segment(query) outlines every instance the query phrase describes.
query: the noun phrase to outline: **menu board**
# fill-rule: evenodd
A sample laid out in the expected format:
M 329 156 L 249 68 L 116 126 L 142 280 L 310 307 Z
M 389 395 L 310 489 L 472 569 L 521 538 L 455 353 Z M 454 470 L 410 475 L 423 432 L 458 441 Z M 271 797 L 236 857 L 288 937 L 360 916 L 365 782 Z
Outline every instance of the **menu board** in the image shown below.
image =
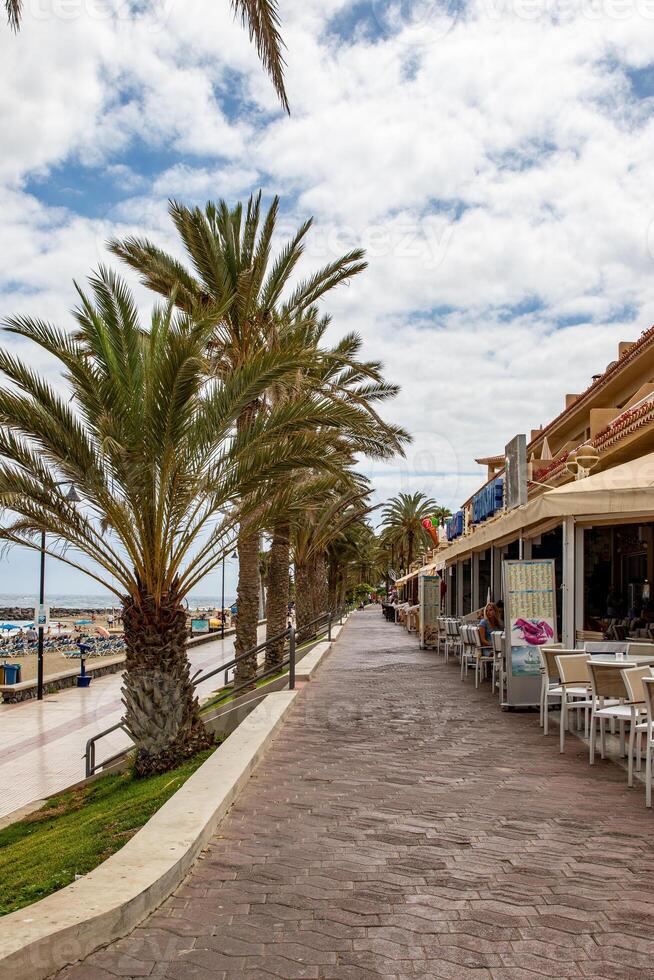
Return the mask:
M 555 568 L 553 559 L 511 560 L 503 562 L 507 649 L 508 704 L 523 704 L 538 703 L 538 697 L 541 663 L 539 648 L 544 645 L 556 642 L 557 630 L 556 611 Z

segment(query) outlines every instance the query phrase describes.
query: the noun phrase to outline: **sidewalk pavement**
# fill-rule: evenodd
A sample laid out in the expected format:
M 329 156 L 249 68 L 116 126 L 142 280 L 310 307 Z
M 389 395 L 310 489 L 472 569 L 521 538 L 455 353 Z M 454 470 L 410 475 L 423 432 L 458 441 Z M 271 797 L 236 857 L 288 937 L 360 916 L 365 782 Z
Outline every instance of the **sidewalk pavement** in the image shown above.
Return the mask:
M 477 691 L 434 653 L 418 650 L 415 638 L 370 609 L 352 616 L 315 680 L 306 686 L 280 735 L 191 874 L 170 899 L 130 935 L 60 975 L 68 980 L 110 980 L 119 977 L 218 978 L 320 978 L 425 977 L 484 980 L 584 977 L 611 980 L 654 977 L 654 824 L 641 788 L 628 790 L 624 770 L 606 761 L 589 768 L 584 744 L 570 738 L 565 755 L 559 754 L 556 734 L 544 739 L 534 713 L 503 713 L 485 685 Z
M 26 805 L 58 792 L 85 777 L 84 753 L 87 739 L 120 721 L 123 711 L 121 699 L 122 672 L 93 679 L 89 689 L 69 688 L 48 695 L 40 702 L 34 700 L 17 704 L 0 704 L 0 818 Z M 230 637 L 189 648 L 189 657 L 193 672 L 200 668 L 207 670 L 234 657 L 234 637 Z M 131 743 L 121 730 L 98 743 L 97 757 L 100 762 Z M 221 685 L 222 678 L 217 676 L 198 687 L 198 693 L 206 695 Z M 259 635 L 263 637 L 266 627 L 259 627 Z

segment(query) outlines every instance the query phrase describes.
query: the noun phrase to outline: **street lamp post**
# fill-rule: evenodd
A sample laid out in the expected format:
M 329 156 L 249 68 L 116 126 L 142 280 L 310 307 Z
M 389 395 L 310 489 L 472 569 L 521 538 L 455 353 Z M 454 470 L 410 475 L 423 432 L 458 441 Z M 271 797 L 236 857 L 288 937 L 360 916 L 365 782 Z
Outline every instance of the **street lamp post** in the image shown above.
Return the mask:
M 44 627 L 37 622 L 36 625 L 38 629 L 37 681 L 37 700 L 43 700 L 44 634 Z M 46 535 L 44 530 L 41 534 L 40 586 L 39 591 L 39 613 L 45 601 L 45 561 Z
M 224 621 L 225 601 L 225 562 L 227 557 L 231 558 L 236 557 L 239 551 L 235 550 L 232 555 L 227 556 L 223 552 L 222 565 L 222 578 L 221 601 L 221 640 L 224 639 L 225 627 Z
M 221 603 L 221 640 L 224 640 L 225 627 L 224 620 L 225 592 L 225 555 L 223 552 L 222 565 L 222 580 Z
M 38 623 L 38 616 L 35 625 L 38 630 L 37 665 L 37 700 L 42 700 L 44 691 L 44 625 Z M 42 530 L 40 548 L 40 579 L 38 615 L 45 604 L 45 569 L 46 547 L 46 533 Z M 61 486 L 70 484 L 70 488 L 66 496 L 66 500 L 72 503 L 78 503 L 81 499 L 76 491 L 72 481 L 61 481 L 55 485 Z

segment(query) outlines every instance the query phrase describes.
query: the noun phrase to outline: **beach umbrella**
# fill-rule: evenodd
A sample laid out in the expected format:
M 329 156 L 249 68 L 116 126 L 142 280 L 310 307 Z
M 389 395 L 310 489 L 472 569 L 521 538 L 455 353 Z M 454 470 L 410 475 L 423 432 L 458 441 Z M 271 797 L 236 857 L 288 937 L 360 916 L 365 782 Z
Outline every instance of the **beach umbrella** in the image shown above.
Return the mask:
M 81 620 L 74 621 L 75 626 L 76 625 L 90 625 L 92 622 L 92 620 L 85 619 L 81 619 Z
M 13 624 L 5 623 L 0 625 L 0 629 L 9 631 L 19 629 L 19 627 Z

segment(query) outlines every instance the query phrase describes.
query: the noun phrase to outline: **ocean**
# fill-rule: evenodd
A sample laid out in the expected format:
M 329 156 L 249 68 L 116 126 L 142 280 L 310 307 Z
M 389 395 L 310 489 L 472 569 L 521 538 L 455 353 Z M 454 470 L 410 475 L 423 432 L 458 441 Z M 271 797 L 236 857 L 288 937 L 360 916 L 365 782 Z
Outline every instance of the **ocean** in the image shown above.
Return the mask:
M 52 608 L 71 609 L 105 609 L 119 606 L 115 596 L 108 594 L 104 595 L 92 594 L 46 594 L 46 603 Z M 0 608 L 12 607 L 29 608 L 34 608 L 37 600 L 35 595 L 0 593 Z M 212 608 L 219 607 L 221 598 L 219 594 L 209 596 L 205 595 L 189 595 L 189 607 L 193 609 L 198 608 Z M 225 606 L 230 605 L 236 600 L 233 595 L 225 593 Z

